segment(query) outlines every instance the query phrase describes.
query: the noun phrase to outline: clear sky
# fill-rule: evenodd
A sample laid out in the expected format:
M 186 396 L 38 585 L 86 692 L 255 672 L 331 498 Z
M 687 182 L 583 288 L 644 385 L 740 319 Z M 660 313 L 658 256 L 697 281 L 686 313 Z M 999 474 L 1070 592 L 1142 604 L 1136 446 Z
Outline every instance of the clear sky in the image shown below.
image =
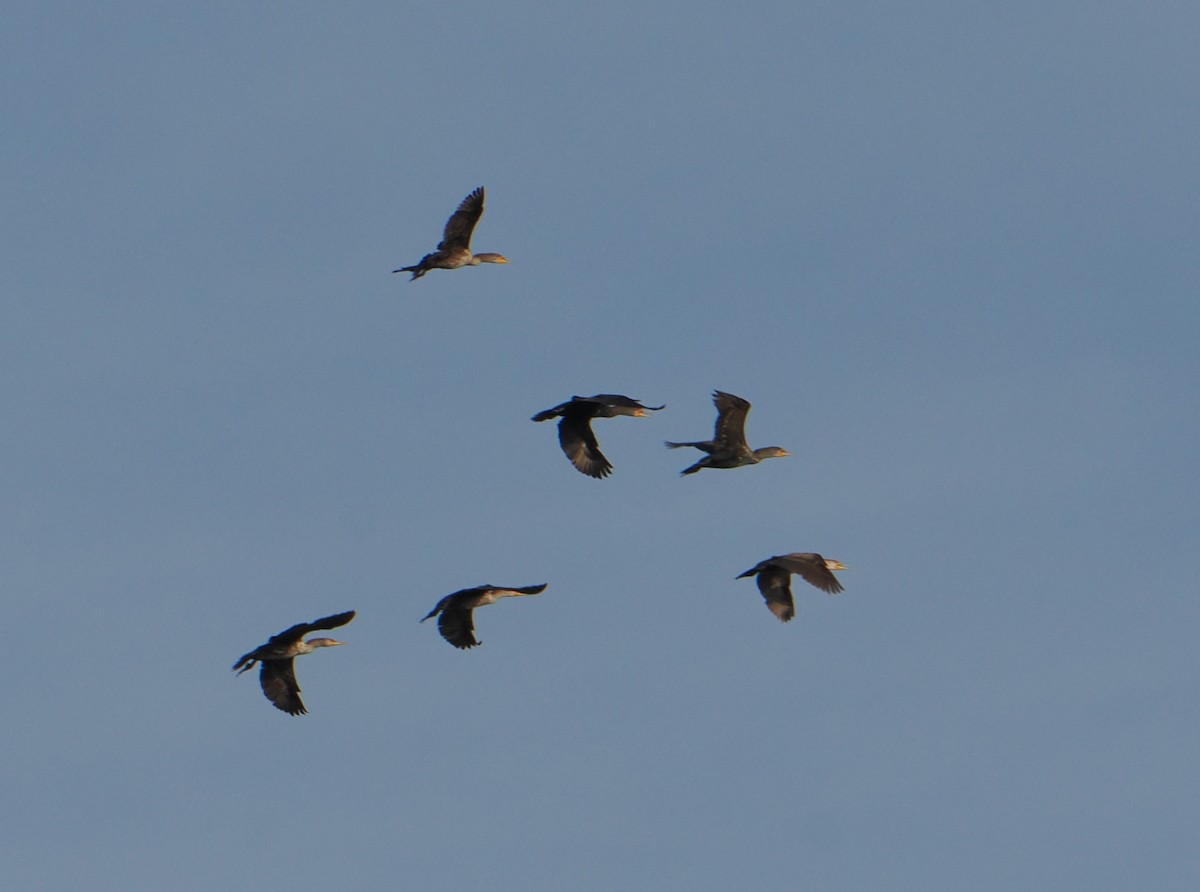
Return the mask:
M 1200 7 L 1184 2 L 761 2 L 757 3 L 10 3 L 1 35 L 3 185 L 0 242 L 5 669 L 0 851 L 5 890 L 411 889 L 416 890 L 1188 890 L 1200 887 L 1197 656 L 1200 92 Z M 350 643 L 297 661 L 309 716 L 278 713 L 233 660 L 289 625 L 352 608 L 359 618 L 334 634 Z M 600 482 L 576 473 L 534 413 L 572 396 L 609 392 L 668 406 L 650 418 L 596 422 L 615 474 Z M 793 458 L 679 478 L 692 456 L 660 445 L 709 435 L 714 387 L 750 399 L 750 444 L 787 446 Z M 796 583 L 798 618 L 780 625 L 741 572 L 769 555 L 813 550 L 847 563 L 839 598 Z M 408 279 L 390 273 L 434 248 L 449 212 L 477 184 L 488 194 L 473 246 L 513 262 Z M 443 594 L 472 585 L 544 583 L 547 591 L 478 611 L 479 648 L 460 653 L 418 621 Z

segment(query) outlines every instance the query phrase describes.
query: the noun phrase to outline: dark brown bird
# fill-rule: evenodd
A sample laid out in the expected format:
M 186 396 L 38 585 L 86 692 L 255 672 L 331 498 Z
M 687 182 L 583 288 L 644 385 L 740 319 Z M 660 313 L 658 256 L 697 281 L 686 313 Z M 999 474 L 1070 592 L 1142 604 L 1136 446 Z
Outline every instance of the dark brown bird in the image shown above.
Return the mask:
M 443 597 L 421 622 L 440 614 L 437 626 L 442 637 L 457 648 L 466 649 L 482 644 L 474 637 L 473 610 L 477 607 L 486 606 L 502 598 L 538 594 L 546 588 L 547 583 L 525 587 L 509 588 L 487 585 L 458 591 Z
M 783 622 L 791 621 L 795 614 L 794 602 L 790 587 L 790 577 L 792 573 L 799 574 L 805 581 L 830 594 L 838 594 L 844 589 L 831 571 L 849 569 L 838 561 L 826 558 L 814 553 L 792 553 L 766 559 L 739 575 L 738 579 L 756 575 L 758 587 L 772 613 Z
M 610 394 L 600 394 L 586 398 L 574 396 L 570 400 L 555 407 L 538 413 L 532 417 L 533 422 L 541 422 L 560 416 L 558 432 L 561 448 L 571 462 L 580 472 L 597 479 L 607 477 L 611 472 L 613 466 L 601 452 L 591 426 L 592 418 L 623 416 L 646 417 L 648 412 L 661 410 L 666 406 L 652 407 L 645 406 L 626 396 Z
M 694 447 L 708 454 L 699 461 L 682 471 L 681 475 L 693 474 L 704 468 L 734 468 L 757 463 L 767 458 L 790 456 L 790 452 L 778 446 L 750 449 L 745 438 L 744 426 L 751 404 L 744 399 L 718 390 L 713 393 L 713 401 L 718 411 L 713 440 L 707 441 L 685 442 L 664 441 L 668 448 Z
M 435 252 L 425 255 L 418 264 L 392 271 L 396 273 L 412 272 L 410 281 L 418 279 L 433 269 L 456 269 L 466 266 L 476 266 L 482 263 L 492 263 L 505 264 L 509 262 L 504 256 L 496 253 L 471 254 L 470 243 L 473 232 L 483 212 L 485 191 L 483 187 L 478 187 L 463 200 L 456 211 L 447 221 L 442 239 Z
M 251 669 L 256 661 L 261 664 L 260 682 L 264 695 L 279 709 L 292 715 L 307 714 L 306 709 L 299 695 L 300 691 L 294 672 L 294 657 L 313 652 L 316 648 L 342 645 L 347 642 L 319 637 L 304 641 L 302 637 L 312 631 L 333 629 L 349 623 L 355 616 L 355 611 L 348 611 L 316 620 L 310 623 L 300 623 L 270 638 L 267 643 L 244 655 L 232 667 L 239 675 Z

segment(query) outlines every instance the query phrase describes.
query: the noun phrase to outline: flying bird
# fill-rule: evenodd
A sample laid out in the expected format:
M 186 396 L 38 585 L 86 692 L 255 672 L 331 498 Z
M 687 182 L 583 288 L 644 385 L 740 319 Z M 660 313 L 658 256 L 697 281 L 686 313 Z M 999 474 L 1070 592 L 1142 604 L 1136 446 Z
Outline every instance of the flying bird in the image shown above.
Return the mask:
M 591 419 L 623 415 L 637 417 L 647 417 L 647 413 L 665 408 L 665 404 L 658 407 L 648 407 L 626 396 L 610 394 L 601 394 L 590 397 L 573 396 L 571 400 L 532 416 L 532 421 L 541 422 L 559 416 L 558 434 L 562 450 L 575 467 L 584 474 L 597 479 L 610 475 L 613 466 L 601 452 L 596 438 L 591 428 Z
M 694 447 L 708 454 L 705 457 L 682 471 L 681 475 L 693 474 L 704 468 L 734 468 L 758 463 L 766 458 L 786 457 L 792 454 L 785 449 L 775 446 L 750 449 L 745 438 L 744 427 L 751 404 L 743 398 L 717 390 L 713 394 L 713 401 L 718 411 L 713 440 L 707 441 L 683 442 L 664 441 L 668 448 Z
M 831 571 L 849 569 L 841 563 L 814 553 L 793 553 L 788 555 L 774 556 L 762 561 L 736 578 L 757 576 L 757 585 L 767 604 L 768 609 L 782 622 L 789 622 L 795 615 L 794 602 L 790 587 L 790 575 L 795 573 L 814 586 L 830 594 L 838 594 L 844 589 Z
M 466 649 L 482 644 L 474 636 L 473 610 L 477 607 L 489 605 L 502 598 L 538 594 L 546 588 L 547 584 L 510 588 L 487 585 L 457 591 L 442 598 L 437 604 L 420 622 L 427 620 L 439 614 L 438 628 L 442 637 L 457 648 Z
M 334 629 L 348 623 L 356 616 L 353 610 L 321 618 L 310 623 L 300 623 L 270 638 L 267 643 L 244 655 L 234 664 L 233 669 L 240 675 L 252 668 L 255 662 L 260 662 L 260 683 L 264 694 L 277 708 L 294 716 L 308 713 L 299 695 L 300 691 L 294 672 L 294 657 L 312 652 L 318 648 L 342 645 L 347 642 L 321 637 L 303 640 L 303 636 L 313 631 Z
M 484 210 L 484 187 L 478 187 L 466 197 L 446 223 L 442 239 L 436 251 L 426 255 L 415 265 L 398 269 L 392 272 L 412 272 L 410 281 L 418 279 L 433 269 L 456 269 L 466 266 L 476 266 L 482 263 L 492 263 L 505 264 L 509 262 L 504 256 L 496 253 L 486 253 L 472 254 L 469 246 L 473 232 Z

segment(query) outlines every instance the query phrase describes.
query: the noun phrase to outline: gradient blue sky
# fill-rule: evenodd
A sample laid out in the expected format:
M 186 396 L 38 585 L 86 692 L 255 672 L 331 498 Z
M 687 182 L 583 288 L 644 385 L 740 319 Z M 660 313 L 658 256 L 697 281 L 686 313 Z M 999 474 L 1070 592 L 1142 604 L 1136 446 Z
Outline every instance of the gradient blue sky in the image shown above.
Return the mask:
M 4 168 L 0 241 L 5 670 L 0 852 L 6 890 L 268 888 L 570 890 L 1194 889 L 1200 886 L 1197 655 L 1200 128 L 1199 8 L 1184 2 L 465 4 L 9 4 L 0 38 Z M 342 647 L 298 663 L 309 717 L 276 712 L 231 662 L 290 623 L 356 608 Z M 574 472 L 533 412 L 596 391 L 668 403 L 653 418 L 603 420 L 595 428 L 616 473 L 600 482 Z M 711 431 L 713 387 L 751 399 L 750 441 L 790 447 L 793 459 L 679 479 L 690 457 L 660 445 Z M 818 551 L 849 564 L 838 599 L 797 585 L 798 619 L 776 623 L 742 569 L 787 551 Z M 474 248 L 504 252 L 513 262 L 408 280 L 389 273 L 431 249 L 456 202 L 481 183 L 489 196 Z M 482 583 L 550 583 L 544 595 L 489 606 L 476 617 L 484 647 L 459 653 L 418 620 L 445 592 Z

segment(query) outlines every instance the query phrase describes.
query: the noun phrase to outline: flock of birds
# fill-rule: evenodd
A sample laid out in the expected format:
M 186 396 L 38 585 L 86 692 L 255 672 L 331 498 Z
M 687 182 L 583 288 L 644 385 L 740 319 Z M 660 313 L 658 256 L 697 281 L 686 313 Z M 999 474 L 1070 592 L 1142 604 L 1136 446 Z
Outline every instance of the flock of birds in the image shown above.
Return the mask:
M 239 658 L 232 668 L 239 675 L 259 665 L 262 692 L 277 708 L 292 715 L 307 714 L 293 668 L 295 658 L 320 648 L 341 645 L 345 642 L 325 637 L 303 638 L 310 633 L 340 628 L 355 618 L 353 610 L 294 625 Z M 629 397 L 615 394 L 600 394 L 589 397 L 574 396 L 568 401 L 533 415 L 532 422 L 543 422 L 557 417 L 560 448 L 579 472 L 600 480 L 612 473 L 613 466 L 601 451 L 592 427 L 593 419 L 621 416 L 644 417 L 666 406 L 646 406 Z M 705 456 L 682 471 L 680 475 L 691 475 L 705 468 L 732 469 L 791 454 L 779 446 L 750 449 L 743 430 L 751 404 L 743 398 L 718 390 L 712 396 L 718 414 L 712 440 L 680 442 L 665 441 L 666 448 L 696 448 Z M 829 595 L 844 590 L 832 571 L 848 569 L 841 563 L 814 553 L 794 553 L 767 558 L 735 578 L 754 577 L 769 610 L 783 623 L 796 615 L 790 584 L 793 573 Z M 411 272 L 410 282 L 435 269 L 455 269 L 487 263 L 508 264 L 507 258 L 497 253 L 471 253 L 470 240 L 484 209 L 485 189 L 478 187 L 467 196 L 447 222 L 438 248 L 415 264 L 393 272 Z M 539 594 L 547 587 L 546 583 L 521 587 L 483 585 L 447 594 L 420 622 L 437 617 L 440 636 L 459 649 L 468 649 L 480 644 L 475 635 L 473 610 L 503 598 Z

